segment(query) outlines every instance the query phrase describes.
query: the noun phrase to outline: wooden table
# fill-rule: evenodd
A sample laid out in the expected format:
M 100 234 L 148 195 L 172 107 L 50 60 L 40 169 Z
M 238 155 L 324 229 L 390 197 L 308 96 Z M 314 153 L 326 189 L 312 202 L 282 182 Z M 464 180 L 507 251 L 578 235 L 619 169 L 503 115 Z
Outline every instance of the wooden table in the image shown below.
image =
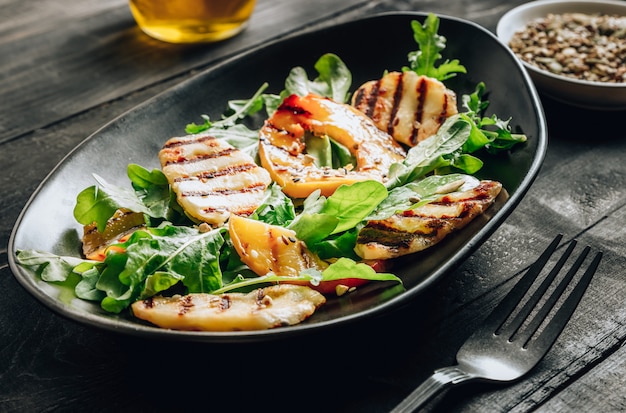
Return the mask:
M 626 165 L 626 133 L 620 121 L 624 114 L 586 111 L 544 100 L 550 137 L 547 157 L 536 182 L 511 216 L 459 269 L 449 274 L 418 302 L 391 317 L 335 333 L 273 343 L 217 345 L 146 340 L 84 327 L 52 313 L 20 287 L 8 265 L 7 243 L 18 214 L 36 187 L 67 152 L 101 126 L 141 102 L 236 53 L 299 30 L 326 26 L 383 11 L 426 11 L 467 18 L 493 31 L 500 16 L 522 0 L 433 1 L 429 0 L 259 0 L 249 29 L 234 39 L 209 46 L 175 46 L 148 38 L 135 26 L 125 0 L 67 0 L 28 2 L 5 0 L 0 10 L 0 192 L 0 412 L 80 411 L 224 411 L 320 411 L 383 412 L 393 407 L 436 368 L 453 363 L 456 350 L 490 308 L 507 292 L 526 266 L 558 232 L 604 251 L 606 257 L 572 320 L 544 361 L 524 379 L 511 385 L 472 384 L 446 391 L 425 409 L 434 412 L 527 412 L 617 412 L 626 410 L 626 350 L 623 345 L 626 335 L 626 229 Z

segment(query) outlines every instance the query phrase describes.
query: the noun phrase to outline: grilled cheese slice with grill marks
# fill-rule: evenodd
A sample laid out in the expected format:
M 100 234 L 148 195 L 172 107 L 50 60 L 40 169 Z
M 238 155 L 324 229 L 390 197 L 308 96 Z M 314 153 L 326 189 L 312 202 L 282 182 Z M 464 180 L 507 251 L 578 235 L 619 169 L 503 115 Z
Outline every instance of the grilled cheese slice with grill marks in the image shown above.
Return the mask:
M 418 75 L 413 71 L 405 72 L 391 72 L 385 75 L 380 79 L 367 82 L 357 89 L 352 98 L 352 105 L 372 119 L 379 129 L 388 133 L 398 141 L 412 147 L 421 141 L 436 133 L 439 128 L 448 117 L 458 113 L 456 98 L 456 94 L 439 81 L 433 78 Z
M 454 192 L 444 195 L 436 201 L 396 214 L 386 219 L 369 221 L 363 229 L 359 231 L 355 251 L 362 259 L 390 259 L 420 251 L 435 245 L 451 233 L 464 227 L 475 218 L 483 213 L 491 206 L 502 189 L 502 184 L 496 181 L 484 180 L 479 182 L 477 186 L 467 190 Z
M 322 294 L 308 287 L 284 284 L 257 289 L 248 293 L 225 293 L 220 295 L 197 293 L 182 296 L 164 297 L 158 296 L 138 301 L 132 304 L 132 311 L 136 317 L 150 322 L 162 328 L 192 331 L 238 331 L 261 330 L 296 324 L 300 323 L 312 315 L 326 300 Z
M 252 157 L 222 140 L 206 134 L 170 138 L 158 154 L 162 169 L 177 197 L 178 202 L 189 216 L 217 227 L 225 223 L 231 214 L 246 216 L 252 214 L 264 198 L 264 192 L 271 182 L 269 173 L 255 163 Z

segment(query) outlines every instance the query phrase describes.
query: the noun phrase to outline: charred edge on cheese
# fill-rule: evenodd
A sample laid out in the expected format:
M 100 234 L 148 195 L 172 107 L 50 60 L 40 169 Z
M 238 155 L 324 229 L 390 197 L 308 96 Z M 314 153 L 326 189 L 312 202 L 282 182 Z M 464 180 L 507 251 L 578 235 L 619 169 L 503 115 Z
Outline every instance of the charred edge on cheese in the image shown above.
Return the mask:
M 209 154 L 198 155 L 191 157 L 181 157 L 175 160 L 168 160 L 165 164 L 165 166 L 176 164 L 184 164 L 196 162 L 200 162 L 204 160 L 218 158 L 226 156 L 239 151 L 238 149 L 234 148 L 228 148 L 221 151 Z M 191 142 L 187 144 L 195 143 L 196 142 Z M 179 146 L 184 146 L 183 144 Z
M 172 139 L 166 142 L 163 146 L 164 149 L 172 148 L 185 145 L 191 143 L 201 143 L 217 139 L 213 136 L 207 135 L 199 135 L 192 140 L 184 139 Z

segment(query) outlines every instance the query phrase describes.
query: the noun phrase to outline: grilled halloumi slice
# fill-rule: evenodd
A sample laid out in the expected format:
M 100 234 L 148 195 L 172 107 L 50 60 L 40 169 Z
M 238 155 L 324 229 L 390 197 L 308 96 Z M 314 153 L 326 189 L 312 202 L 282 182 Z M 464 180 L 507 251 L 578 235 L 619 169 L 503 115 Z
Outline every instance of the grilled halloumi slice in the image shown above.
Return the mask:
M 322 294 L 306 286 L 282 284 L 258 289 L 246 294 L 242 293 L 227 293 L 218 295 L 197 293 L 182 296 L 164 297 L 153 297 L 133 303 L 132 309 L 135 316 L 163 328 L 192 331 L 238 331 L 261 330 L 300 323 L 313 314 L 318 307 L 325 303 L 326 299 Z
M 405 72 L 391 72 L 385 75 L 380 79 L 367 82 L 357 89 L 352 98 L 352 105 L 372 119 L 378 128 L 392 135 L 396 140 L 409 146 L 414 146 L 419 142 L 435 134 L 443 122 L 449 117 L 458 113 L 456 97 L 455 93 L 445 87 L 443 83 L 433 78 L 418 75 L 413 71 Z
M 177 196 L 177 200 L 188 215 L 200 221 L 219 226 L 226 222 L 231 214 L 246 216 L 252 214 L 264 198 L 264 192 L 271 182 L 269 173 L 255 163 L 252 157 L 224 141 L 205 134 L 170 138 L 159 153 L 159 158 L 163 172 Z
M 369 221 L 363 229 L 359 232 L 355 252 L 364 259 L 389 259 L 420 251 L 432 246 L 439 242 L 452 232 L 462 228 L 492 205 L 502 188 L 501 183 L 495 181 L 483 180 L 476 186 L 468 190 L 449 193 L 444 195 L 436 201 L 394 215 L 386 219 Z

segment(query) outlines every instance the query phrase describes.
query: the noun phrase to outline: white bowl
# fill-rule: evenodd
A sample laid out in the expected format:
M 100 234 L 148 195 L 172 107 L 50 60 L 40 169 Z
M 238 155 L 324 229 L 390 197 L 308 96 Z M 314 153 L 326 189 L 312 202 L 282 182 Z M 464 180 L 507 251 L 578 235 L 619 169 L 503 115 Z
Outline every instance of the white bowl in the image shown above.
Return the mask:
M 576 79 L 554 74 L 522 61 L 538 90 L 543 94 L 555 100 L 572 105 L 589 109 L 610 110 L 626 110 L 626 83 L 596 82 Z M 559 14 L 574 12 L 589 14 L 598 13 L 626 16 L 626 2 L 619 0 L 590 1 L 578 0 L 540 0 L 530 2 L 519 6 L 504 14 L 498 23 L 496 31 L 498 38 L 507 46 L 515 32 L 524 28 L 527 23 L 534 19 L 546 16 L 550 13 Z

